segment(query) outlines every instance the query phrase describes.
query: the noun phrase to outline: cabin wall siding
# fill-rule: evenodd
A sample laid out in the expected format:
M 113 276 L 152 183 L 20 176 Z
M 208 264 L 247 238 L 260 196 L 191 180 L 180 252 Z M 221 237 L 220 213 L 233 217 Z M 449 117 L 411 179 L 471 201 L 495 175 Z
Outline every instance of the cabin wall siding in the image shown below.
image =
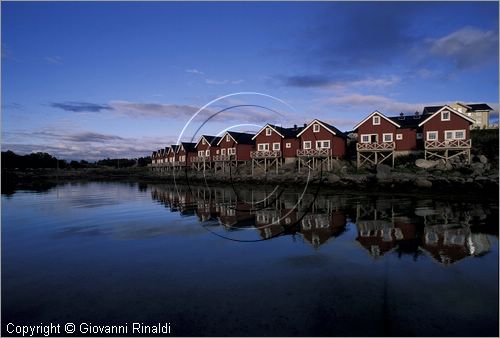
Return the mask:
M 393 133 L 393 140 L 395 140 L 398 128 L 393 124 L 388 121 L 382 117 L 380 117 L 380 125 L 373 125 L 372 121 L 373 117 L 366 121 L 358 127 L 358 137 L 357 142 L 361 144 L 361 134 L 378 134 L 378 142 L 382 144 L 383 138 L 383 133 Z
M 300 149 L 300 139 L 296 138 L 287 138 L 283 140 L 282 145 L 282 149 L 283 157 L 288 158 L 295 158 L 297 153 L 297 150 Z M 286 143 L 290 143 L 291 147 L 290 148 L 286 148 Z
M 462 118 L 456 114 L 450 112 L 450 121 L 441 121 L 441 114 L 437 114 L 429 120 L 423 125 L 423 136 L 424 140 L 427 140 L 427 131 L 438 131 L 438 137 L 437 141 L 445 141 L 445 130 L 465 130 L 465 139 L 470 139 L 470 122 Z
M 303 149 L 303 141 L 311 141 L 311 148 L 316 150 L 316 141 L 321 140 L 330 140 L 330 148 L 331 146 L 333 156 L 338 157 L 342 157 L 345 155 L 346 145 L 346 141 L 344 138 L 334 135 L 323 127 L 321 125 L 319 132 L 314 132 L 312 126 L 303 132 L 300 136 L 300 149 Z

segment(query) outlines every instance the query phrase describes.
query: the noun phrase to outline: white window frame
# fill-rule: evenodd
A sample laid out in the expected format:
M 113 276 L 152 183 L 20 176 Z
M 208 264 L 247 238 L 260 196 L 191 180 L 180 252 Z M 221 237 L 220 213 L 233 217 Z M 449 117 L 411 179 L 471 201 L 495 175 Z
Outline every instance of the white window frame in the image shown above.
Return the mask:
M 269 143 L 260 143 L 256 146 L 258 146 L 258 151 L 269 151 Z
M 370 143 L 371 137 L 371 135 L 369 134 L 361 134 L 360 137 L 360 143 Z M 364 137 L 368 138 L 366 139 L 368 140 L 364 140 Z
M 451 117 L 451 112 L 446 110 L 444 111 L 442 111 L 441 114 L 441 121 L 450 121 Z M 448 118 L 446 119 L 444 118 L 444 114 L 446 113 L 448 114 Z
M 218 148 L 216 151 L 217 156 L 219 153 L 220 155 L 220 150 Z
M 199 150 L 198 152 L 198 156 L 202 157 L 204 153 L 204 151 L 203 150 Z
M 397 135 L 396 133 L 396 140 L 403 140 L 403 134 L 402 133 L 398 133 Z
M 226 135 L 226 142 L 229 142 L 230 140 L 230 136 L 228 135 L 230 134 Z
M 234 148 L 229 148 L 228 151 L 228 155 L 236 155 L 236 148 L 232 147 Z
M 203 137 L 202 142 L 202 144 L 205 145 L 206 143 L 205 139 Z
M 272 129 L 269 127 L 267 127 L 266 130 L 266 136 L 271 136 L 272 134 Z
M 287 149 L 291 148 L 291 143 L 289 142 L 288 141 L 285 145 L 285 146 Z
M 317 140 L 316 143 L 316 149 L 330 149 L 331 144 L 330 141 L 331 140 Z
M 380 125 L 380 116 L 373 116 L 372 120 L 372 124 L 375 125 Z
M 278 143 L 274 142 L 276 143 L 273 143 L 273 151 L 279 151 L 280 149 L 280 145 L 279 141 Z
M 393 142 L 393 133 L 383 133 L 382 136 L 382 142 L 384 143 L 388 143 Z M 390 140 L 386 140 L 386 136 L 390 136 Z
M 312 147 L 312 142 L 310 141 L 303 141 L 303 149 L 306 150 L 311 149 Z
M 206 157 L 207 156 L 210 156 L 210 151 L 208 148 L 205 152 Z
M 221 155 L 226 155 L 226 148 L 222 148 L 221 151 Z
M 419 139 L 423 139 L 423 133 L 416 133 L 416 139 L 418 140 Z
M 438 131 L 427 131 L 426 136 L 426 140 L 429 141 L 437 141 L 438 139 Z M 435 135 L 435 138 L 434 139 L 430 139 L 429 135 Z
M 446 130 L 445 133 L 445 140 L 464 140 L 466 137 L 466 131 L 464 130 Z M 457 133 L 463 133 L 463 137 L 457 137 Z M 451 133 L 452 137 L 448 137 L 448 133 Z
M 320 125 L 316 123 L 313 125 L 313 132 L 316 133 L 320 132 Z

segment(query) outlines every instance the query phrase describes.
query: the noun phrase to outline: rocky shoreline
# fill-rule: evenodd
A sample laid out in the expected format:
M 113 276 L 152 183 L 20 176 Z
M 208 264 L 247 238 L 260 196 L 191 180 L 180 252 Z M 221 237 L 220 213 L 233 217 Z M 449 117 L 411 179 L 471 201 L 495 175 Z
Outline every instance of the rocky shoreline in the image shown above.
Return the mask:
M 127 168 L 123 169 L 103 168 L 59 170 L 50 169 L 22 170 L 2 170 L 2 191 L 21 189 L 25 186 L 50 182 L 70 181 L 138 181 L 150 183 L 162 183 L 166 181 L 191 182 L 267 184 L 314 185 L 345 190 L 363 190 L 397 192 L 401 191 L 414 193 L 431 192 L 490 194 L 498 196 L 499 186 L 498 165 L 491 164 L 485 157 L 478 157 L 471 165 L 465 165 L 458 163 L 445 163 L 441 161 L 433 161 L 419 160 L 392 168 L 382 163 L 369 169 L 356 169 L 350 161 L 334 161 L 333 170 L 329 172 L 310 172 L 306 171 L 299 173 L 291 168 L 282 168 L 280 173 L 271 172 L 251 174 L 251 168 L 247 166 L 241 166 L 234 172 L 207 173 L 192 171 L 177 171 L 175 177 L 170 173 L 154 171 L 149 168 Z

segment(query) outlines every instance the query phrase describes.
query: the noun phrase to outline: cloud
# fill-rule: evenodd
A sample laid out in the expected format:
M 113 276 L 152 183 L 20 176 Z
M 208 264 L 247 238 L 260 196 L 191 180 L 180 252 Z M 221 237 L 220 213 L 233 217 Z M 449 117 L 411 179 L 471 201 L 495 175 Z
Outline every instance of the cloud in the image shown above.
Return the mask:
M 183 118 L 187 116 L 192 116 L 199 108 L 199 107 L 188 105 L 171 104 L 151 103 L 143 103 L 123 101 L 110 101 L 109 106 L 114 112 L 135 117 L 179 117 Z
M 111 110 L 112 108 L 111 106 L 93 103 L 83 102 L 54 102 L 49 105 L 66 111 L 75 112 L 99 112 L 103 110 Z
M 241 79 L 235 80 L 221 80 L 209 79 L 205 79 L 205 83 L 207 84 L 214 85 L 235 84 L 239 84 L 245 81 Z
M 185 69 L 185 72 L 195 74 L 202 75 L 206 74 L 205 73 L 197 69 L 193 69 L 195 68 L 191 69 Z
M 483 30 L 471 26 L 467 26 L 438 39 L 429 39 L 430 51 L 433 55 L 451 60 L 455 64 L 457 68 L 462 69 L 479 66 L 495 60 L 498 61 L 498 32 Z
M 344 108 L 366 107 L 368 113 L 378 110 L 384 113 L 414 112 L 422 110 L 425 105 L 434 105 L 432 104 L 414 103 L 402 102 L 380 95 L 367 95 L 355 93 L 343 96 L 329 98 L 322 100 L 322 105 L 335 105 Z
M 62 58 L 59 56 L 47 56 L 43 58 L 45 59 L 44 60 L 49 63 L 56 64 L 61 64 L 62 62 Z
M 377 78 L 370 77 L 347 80 L 343 80 L 332 76 L 314 74 L 310 75 L 279 76 L 277 78 L 283 83 L 288 86 L 306 88 L 323 88 L 344 89 L 350 87 L 384 87 L 399 83 L 402 79 L 400 77 L 394 75 L 385 77 Z
M 168 144 L 175 143 L 177 139 L 175 136 L 166 136 L 133 138 L 129 138 L 116 135 L 110 135 L 89 131 L 67 132 L 56 132 L 49 130 L 37 130 L 33 131 L 20 130 L 11 132 L 4 132 L 2 147 L 3 150 L 11 150 L 20 154 L 26 154 L 34 152 L 47 152 L 59 158 L 68 159 L 75 159 L 96 160 L 109 157 L 134 158 L 146 156 L 150 155 L 151 151 L 167 146 Z

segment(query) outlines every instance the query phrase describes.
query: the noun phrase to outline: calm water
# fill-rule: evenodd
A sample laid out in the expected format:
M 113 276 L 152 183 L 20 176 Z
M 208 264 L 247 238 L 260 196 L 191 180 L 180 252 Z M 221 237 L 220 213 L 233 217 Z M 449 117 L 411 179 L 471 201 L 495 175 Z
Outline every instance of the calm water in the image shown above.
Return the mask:
M 369 335 L 498 335 L 498 202 L 464 198 L 379 197 L 350 194 L 317 194 L 314 187 L 305 192 L 270 188 L 245 188 L 109 183 L 60 184 L 42 192 L 19 191 L 2 197 L 2 332 L 8 322 L 21 325 L 45 323 L 91 323 L 97 325 L 121 325 L 132 322 L 171 323 L 172 335 Z

